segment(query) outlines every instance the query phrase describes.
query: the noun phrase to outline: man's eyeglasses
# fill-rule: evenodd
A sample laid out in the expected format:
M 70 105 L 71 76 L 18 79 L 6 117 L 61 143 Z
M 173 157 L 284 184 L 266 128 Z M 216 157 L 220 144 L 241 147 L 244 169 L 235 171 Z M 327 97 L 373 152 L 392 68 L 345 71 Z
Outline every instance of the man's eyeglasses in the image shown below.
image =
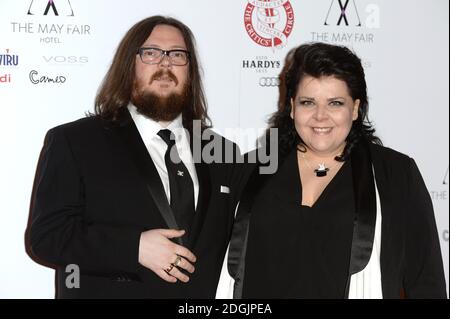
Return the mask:
M 159 64 L 163 60 L 164 56 L 168 57 L 171 64 L 178 66 L 183 66 L 187 64 L 189 60 L 189 51 L 180 49 L 168 50 L 163 50 L 158 48 L 146 47 L 139 48 L 137 53 L 139 54 L 142 62 L 148 64 Z

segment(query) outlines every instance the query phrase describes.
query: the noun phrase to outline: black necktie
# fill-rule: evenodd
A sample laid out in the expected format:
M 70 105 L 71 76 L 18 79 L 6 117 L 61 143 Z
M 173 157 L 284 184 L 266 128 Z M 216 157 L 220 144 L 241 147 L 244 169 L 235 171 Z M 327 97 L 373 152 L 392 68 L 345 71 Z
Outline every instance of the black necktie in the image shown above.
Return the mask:
M 173 133 L 167 129 L 163 129 L 158 132 L 158 134 L 165 142 L 168 146 L 164 157 L 168 173 L 170 189 L 170 205 L 173 211 L 179 227 L 182 229 L 186 230 L 187 234 L 195 213 L 194 198 L 194 192 L 193 183 L 189 173 L 186 167 L 180 159 L 175 143 L 175 139 Z

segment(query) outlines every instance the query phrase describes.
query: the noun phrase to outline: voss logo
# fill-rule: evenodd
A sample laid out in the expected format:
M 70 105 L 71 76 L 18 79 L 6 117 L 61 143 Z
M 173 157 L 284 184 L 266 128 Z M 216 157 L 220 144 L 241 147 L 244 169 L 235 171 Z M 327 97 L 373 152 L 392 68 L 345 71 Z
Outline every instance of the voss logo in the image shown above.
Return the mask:
M 245 9 L 244 18 L 245 29 L 250 38 L 259 45 L 266 47 L 270 47 L 273 49 L 280 49 L 286 46 L 288 38 L 293 30 L 295 17 L 293 8 L 289 0 L 248 0 L 248 3 Z
M 89 60 L 87 56 L 67 56 L 59 55 L 57 56 L 43 56 L 44 61 L 50 64 L 85 64 L 89 62 Z

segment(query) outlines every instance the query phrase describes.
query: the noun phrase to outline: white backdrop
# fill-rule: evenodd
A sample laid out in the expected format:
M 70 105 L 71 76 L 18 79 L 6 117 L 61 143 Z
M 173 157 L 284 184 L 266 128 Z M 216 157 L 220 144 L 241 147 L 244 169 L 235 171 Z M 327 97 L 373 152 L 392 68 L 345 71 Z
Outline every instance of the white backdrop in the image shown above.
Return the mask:
M 271 14 L 280 16 L 274 28 L 285 32 L 282 45 L 263 46 L 258 38 L 268 38 L 258 29 L 252 37 L 246 30 L 258 27 L 255 11 L 249 15 L 253 0 L 213 1 L 209 0 L 135 0 L 131 1 L 109 0 L 54 0 L 47 13 L 48 0 L 0 0 L 0 108 L 2 117 L 0 131 L 0 298 L 54 298 L 54 272 L 33 262 L 25 253 L 24 234 L 27 222 L 31 190 L 37 161 L 45 133 L 51 127 L 83 117 L 86 111 L 92 110 L 96 91 L 110 63 L 120 39 L 135 22 L 155 14 L 169 15 L 179 19 L 191 27 L 197 39 L 211 118 L 217 130 L 240 144 L 244 151 L 251 149 L 251 145 L 240 139 L 231 128 L 251 129 L 264 128 L 268 115 L 275 111 L 278 92 L 275 81 L 283 65 L 284 58 L 289 49 L 304 42 L 319 41 L 348 45 L 362 57 L 365 65 L 370 98 L 370 115 L 384 144 L 409 155 L 417 161 L 433 200 L 447 279 L 449 266 L 448 247 L 449 203 L 448 199 L 449 63 L 449 3 L 445 0 L 269 0 L 279 4 Z M 41 77 L 55 81 L 50 83 L 38 83 Z M 341 4 L 346 14 L 341 18 Z

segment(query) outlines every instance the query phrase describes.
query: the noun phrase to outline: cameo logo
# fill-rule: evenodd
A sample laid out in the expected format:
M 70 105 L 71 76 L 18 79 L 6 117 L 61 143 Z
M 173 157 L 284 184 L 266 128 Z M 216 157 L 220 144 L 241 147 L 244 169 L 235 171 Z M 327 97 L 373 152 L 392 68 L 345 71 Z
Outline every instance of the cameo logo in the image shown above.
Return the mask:
M 59 75 L 51 77 L 46 75 L 39 75 L 38 71 L 34 70 L 32 70 L 29 75 L 29 78 L 32 84 L 61 84 L 65 83 L 67 79 L 65 76 Z
M 293 30 L 294 24 L 294 10 L 289 0 L 248 0 L 244 15 L 244 21 L 245 29 L 250 38 L 256 43 L 264 47 L 268 47 L 280 49 L 286 46 L 288 38 Z
M 261 77 L 259 81 L 259 85 L 262 87 L 278 87 L 280 83 L 280 82 L 279 78 L 275 77 Z
M 74 12 L 70 0 L 62 1 L 58 1 L 58 8 L 57 8 L 54 0 L 31 0 L 28 10 L 27 14 L 29 15 L 42 14 L 46 17 L 50 12 L 55 16 L 59 16 L 61 12 L 64 16 L 74 16 Z

